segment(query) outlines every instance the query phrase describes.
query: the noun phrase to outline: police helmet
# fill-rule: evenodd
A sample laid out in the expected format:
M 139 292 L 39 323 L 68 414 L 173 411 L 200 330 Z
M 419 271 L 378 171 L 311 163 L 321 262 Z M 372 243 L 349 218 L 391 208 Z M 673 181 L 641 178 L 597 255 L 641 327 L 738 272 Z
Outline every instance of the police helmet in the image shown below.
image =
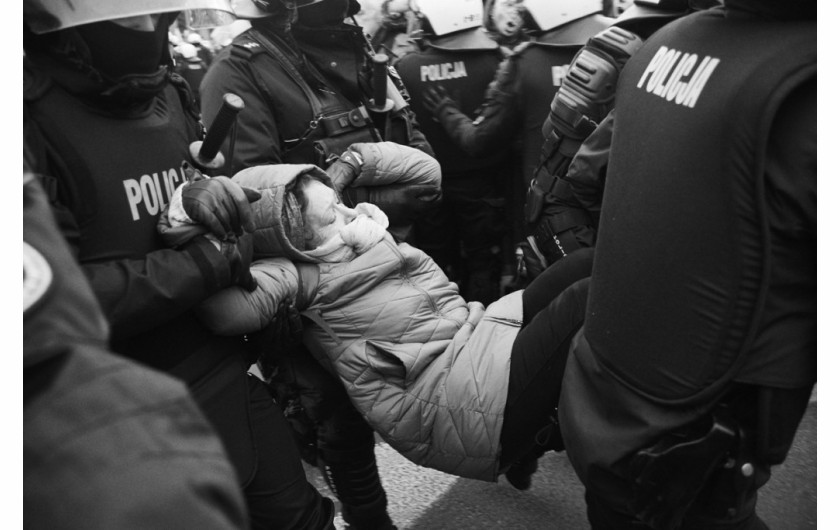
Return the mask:
M 721 4 L 721 0 L 634 0 L 634 4 L 617 17 L 613 25 L 633 32 L 646 39 L 654 32 L 666 24 L 691 12 L 708 8 Z
M 613 25 L 621 27 L 629 30 L 634 30 L 638 26 L 644 26 L 654 24 L 663 25 L 671 20 L 675 19 L 690 11 L 690 0 L 634 0 L 633 4 L 619 15 Z
M 322 2 L 325 0 L 231 0 L 231 4 L 237 18 L 250 20 L 271 17 L 275 15 L 292 12 L 299 8 L 305 8 Z M 361 7 L 357 0 L 349 0 L 349 7 L 347 16 L 352 16 L 359 12 Z
M 92 23 L 122 18 L 154 14 L 184 11 L 188 26 L 195 29 L 226 25 L 236 20 L 229 0 L 134 0 L 130 1 L 92 0 L 77 2 L 59 2 L 48 0 L 23 0 L 24 22 L 34 34 L 43 34 Z
M 585 17 L 603 12 L 603 0 L 568 0 L 564 1 L 552 0 L 522 0 L 522 8 L 527 11 L 529 17 L 538 31 L 545 32 Z
M 483 9 L 482 0 L 457 0 L 449 2 L 441 2 L 437 0 L 413 0 L 409 4 L 412 11 L 422 23 L 424 31 L 428 32 L 435 36 L 441 36 L 481 26 Z

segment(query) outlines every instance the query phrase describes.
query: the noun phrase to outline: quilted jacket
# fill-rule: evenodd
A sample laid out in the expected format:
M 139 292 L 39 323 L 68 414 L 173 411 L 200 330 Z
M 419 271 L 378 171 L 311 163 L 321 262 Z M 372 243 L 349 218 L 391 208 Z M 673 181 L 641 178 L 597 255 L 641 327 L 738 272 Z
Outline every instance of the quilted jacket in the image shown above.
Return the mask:
M 356 407 L 387 443 L 416 464 L 467 478 L 495 481 L 498 475 L 499 441 L 507 394 L 511 349 L 522 320 L 521 292 L 513 293 L 485 308 L 478 302 L 467 303 L 458 293 L 458 289 L 428 255 L 406 243 L 397 243 L 388 233 L 375 246 L 347 263 L 319 263 L 316 285 L 307 285 L 304 340 L 321 364 L 340 378 Z M 300 258 L 289 246 L 277 213 L 283 208 L 283 189 L 299 174 L 314 166 L 282 166 L 268 179 L 265 172 L 241 172 L 233 179 L 241 184 L 263 190 L 263 198 L 254 204 L 258 229 L 254 236 L 255 254 L 276 256 L 256 261 L 251 269 L 259 287 L 253 294 L 236 287 L 224 291 L 203 305 L 203 319 L 220 334 L 249 333 L 265 325 L 282 300 L 295 300 L 301 287 L 298 270 L 287 257 Z M 408 166 L 410 177 L 412 159 L 394 162 Z

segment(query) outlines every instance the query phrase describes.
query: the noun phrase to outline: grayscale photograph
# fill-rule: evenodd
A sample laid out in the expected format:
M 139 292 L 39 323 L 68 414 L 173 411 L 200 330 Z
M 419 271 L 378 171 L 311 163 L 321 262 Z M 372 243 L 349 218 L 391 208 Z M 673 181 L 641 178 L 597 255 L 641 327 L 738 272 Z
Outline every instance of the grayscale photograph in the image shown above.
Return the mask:
M 579 530 L 802 530 L 817 529 L 817 0 L 23 0 L 23 247 L 22 512 L 18 527 L 36 530 Z

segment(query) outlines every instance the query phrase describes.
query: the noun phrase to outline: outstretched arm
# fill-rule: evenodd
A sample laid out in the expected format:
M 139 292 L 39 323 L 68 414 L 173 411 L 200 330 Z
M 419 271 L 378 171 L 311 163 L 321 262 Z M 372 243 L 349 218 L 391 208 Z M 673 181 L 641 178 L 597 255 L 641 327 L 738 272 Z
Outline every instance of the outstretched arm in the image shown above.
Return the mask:
M 266 258 L 254 262 L 251 267 L 251 273 L 258 287 L 252 292 L 236 286 L 225 289 L 210 297 L 197 307 L 196 313 L 201 322 L 218 335 L 233 336 L 256 332 L 266 327 L 281 305 L 295 300 L 299 286 L 299 276 L 295 266 L 287 258 Z

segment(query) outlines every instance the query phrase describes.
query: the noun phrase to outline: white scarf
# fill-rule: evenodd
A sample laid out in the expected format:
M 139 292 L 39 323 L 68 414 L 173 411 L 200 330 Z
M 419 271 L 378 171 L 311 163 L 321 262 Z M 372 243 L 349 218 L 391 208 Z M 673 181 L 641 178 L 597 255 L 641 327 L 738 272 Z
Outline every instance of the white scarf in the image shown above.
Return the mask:
M 315 249 L 303 253 L 319 262 L 330 263 L 348 262 L 367 251 L 384 238 L 389 222 L 385 213 L 375 205 L 368 203 L 360 203 L 354 208 L 358 215 L 349 223 L 340 229 L 338 233 Z

